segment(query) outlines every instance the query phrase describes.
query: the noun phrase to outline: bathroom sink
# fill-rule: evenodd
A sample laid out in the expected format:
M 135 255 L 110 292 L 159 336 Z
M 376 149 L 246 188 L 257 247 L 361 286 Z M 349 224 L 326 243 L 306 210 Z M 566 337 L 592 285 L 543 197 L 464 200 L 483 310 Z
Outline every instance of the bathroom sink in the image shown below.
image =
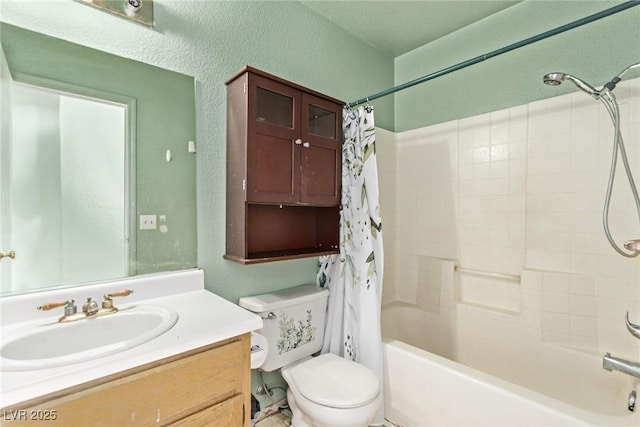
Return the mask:
M 178 313 L 162 306 L 150 305 L 139 305 L 123 309 L 114 314 L 67 323 L 47 322 L 30 323 L 27 327 L 13 334 L 3 337 L 0 349 L 0 370 L 9 371 L 41 369 L 72 364 L 116 353 L 147 342 L 161 335 L 173 327 L 178 319 Z

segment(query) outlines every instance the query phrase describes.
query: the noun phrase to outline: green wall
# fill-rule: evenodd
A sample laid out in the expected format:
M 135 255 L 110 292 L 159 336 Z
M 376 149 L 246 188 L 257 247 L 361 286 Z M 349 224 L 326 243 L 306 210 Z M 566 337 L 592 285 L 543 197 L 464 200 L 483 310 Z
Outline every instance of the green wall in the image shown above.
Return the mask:
M 397 93 L 395 97 L 395 131 L 402 131 L 480 114 L 555 96 L 577 90 L 575 86 L 567 82 L 556 88 L 542 84 L 542 76 L 548 72 L 561 71 L 575 75 L 599 88 L 627 66 L 640 61 L 640 6 L 638 6 L 552 37 Z M 547 31 L 622 3 L 618 1 L 537 1 L 527 0 L 474 24 L 396 58 L 395 63 L 395 86 Z M 637 77 L 640 72 L 633 70 L 625 78 Z
M 196 82 L 197 148 L 196 161 L 197 203 L 197 265 L 205 270 L 206 288 L 234 302 L 241 296 L 269 291 L 315 281 L 317 258 L 244 266 L 222 259 L 225 248 L 226 88 L 223 82 L 243 65 L 250 65 L 347 102 L 393 86 L 393 60 L 325 20 L 298 2 L 278 1 L 226 1 L 192 2 L 154 1 L 156 28 L 151 29 L 108 14 L 74 1 L 62 0 L 39 1 L 3 0 L 0 4 L 0 19 L 4 22 L 195 77 Z M 393 128 L 393 99 L 389 97 L 375 103 L 378 126 Z
M 197 150 L 196 158 L 197 206 L 197 265 L 204 269 L 207 288 L 232 301 L 241 296 L 288 287 L 315 280 L 316 258 L 259 265 L 243 266 L 223 259 L 225 244 L 225 151 L 226 131 L 225 80 L 244 65 L 250 65 L 345 101 L 355 100 L 531 36 L 609 7 L 620 2 L 586 1 L 526 1 L 448 36 L 394 59 L 383 54 L 296 2 L 282 1 L 222 1 L 196 2 L 156 1 L 155 6 L 155 30 L 135 24 L 73 1 L 61 0 L 34 2 L 3 0 L 0 4 L 0 19 L 5 22 L 101 50 L 196 77 Z M 627 11 L 374 102 L 377 126 L 401 131 L 503 108 L 561 94 L 574 89 L 568 84 L 553 88 L 541 84 L 542 74 L 556 70 L 572 73 L 596 84 L 606 81 L 629 64 L 640 60 L 640 41 L 638 26 L 640 11 L 639 7 Z

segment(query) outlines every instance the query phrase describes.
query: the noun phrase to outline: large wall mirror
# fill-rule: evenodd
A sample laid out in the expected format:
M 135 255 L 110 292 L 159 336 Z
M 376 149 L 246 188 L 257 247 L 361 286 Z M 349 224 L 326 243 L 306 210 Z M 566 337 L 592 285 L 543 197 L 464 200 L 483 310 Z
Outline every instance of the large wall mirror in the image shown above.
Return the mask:
M 194 78 L 8 25 L 0 22 L 2 69 L 0 91 L 0 190 L 2 195 L 0 209 L 0 267 L 1 293 L 14 294 L 57 286 L 76 285 L 140 274 L 195 267 L 196 261 L 195 158 L 190 141 L 195 141 Z M 149 228 L 148 215 L 156 218 Z

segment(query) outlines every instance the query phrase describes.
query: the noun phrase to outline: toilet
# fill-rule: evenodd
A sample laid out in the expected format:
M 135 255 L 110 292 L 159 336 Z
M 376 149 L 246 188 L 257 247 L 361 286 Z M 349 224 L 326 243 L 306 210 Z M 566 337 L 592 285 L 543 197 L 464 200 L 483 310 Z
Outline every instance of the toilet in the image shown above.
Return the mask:
M 292 427 L 366 427 L 376 414 L 382 403 L 382 396 L 378 379 L 370 369 L 357 363 L 329 353 L 313 357 L 322 348 L 328 296 L 328 291 L 310 284 L 265 294 L 239 298 L 240 306 L 261 316 L 263 320 L 263 328 L 257 332 L 265 337 L 268 349 L 265 360 L 259 368 L 267 372 L 279 369 L 288 386 L 287 397 L 292 413 Z

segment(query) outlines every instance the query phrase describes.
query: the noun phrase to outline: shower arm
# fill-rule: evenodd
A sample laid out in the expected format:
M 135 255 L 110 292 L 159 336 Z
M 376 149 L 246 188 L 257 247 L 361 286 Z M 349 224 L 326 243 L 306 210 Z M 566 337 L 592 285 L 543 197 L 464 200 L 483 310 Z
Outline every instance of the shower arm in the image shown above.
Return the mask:
M 605 90 L 605 88 L 609 90 L 610 91 L 612 91 L 621 80 L 623 75 L 630 70 L 635 68 L 640 67 L 640 61 L 639 63 L 633 64 L 627 67 L 619 73 L 609 82 L 605 84 L 601 90 L 601 92 Z
M 612 79 L 610 81 L 603 85 L 601 89 L 596 89 L 584 81 L 570 74 L 562 73 L 551 73 L 545 76 L 545 83 L 549 84 L 558 85 L 563 80 L 569 80 L 580 89 L 595 99 L 600 100 L 608 95 L 610 97 L 609 101 L 616 104 L 616 99 L 612 92 L 618 83 L 622 80 L 622 76 L 632 69 L 640 67 L 640 62 L 627 67 L 619 73 Z M 553 76 L 557 78 L 560 76 L 560 79 L 554 82 L 550 82 L 546 77 Z

